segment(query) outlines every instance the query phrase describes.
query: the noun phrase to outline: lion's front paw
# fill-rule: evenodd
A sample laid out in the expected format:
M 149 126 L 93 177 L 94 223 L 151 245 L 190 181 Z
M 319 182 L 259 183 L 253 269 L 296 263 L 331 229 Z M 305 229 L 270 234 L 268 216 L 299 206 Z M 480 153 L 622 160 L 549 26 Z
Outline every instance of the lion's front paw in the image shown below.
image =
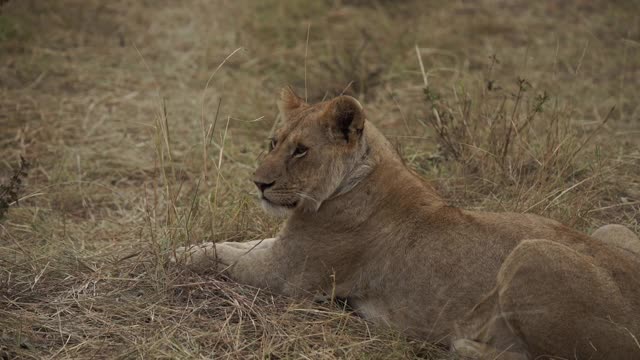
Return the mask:
M 199 245 L 193 245 L 177 248 L 170 258 L 170 262 L 176 264 L 183 265 L 194 270 L 199 271 L 215 270 L 216 260 L 216 244 L 210 242 Z
M 194 245 L 177 248 L 175 252 L 170 258 L 170 263 L 183 265 L 195 271 L 201 272 L 212 271 L 222 271 L 228 268 L 237 258 L 240 255 L 238 249 L 228 243 L 220 243 L 216 244 L 211 242 L 198 245 Z

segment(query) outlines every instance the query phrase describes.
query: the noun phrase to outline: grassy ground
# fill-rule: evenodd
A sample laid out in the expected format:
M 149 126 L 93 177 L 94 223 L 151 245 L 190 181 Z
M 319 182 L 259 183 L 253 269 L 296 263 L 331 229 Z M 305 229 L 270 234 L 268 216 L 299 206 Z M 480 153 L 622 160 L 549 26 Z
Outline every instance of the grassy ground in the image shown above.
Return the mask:
M 345 91 L 361 99 L 372 121 L 397 143 L 410 166 L 434 181 L 450 202 L 470 208 L 532 212 L 550 216 L 587 231 L 609 222 L 623 223 L 640 233 L 640 5 L 623 1 L 397 1 L 187 1 L 14 0 L 2 6 L 0 16 L 0 183 L 15 185 L 0 190 L 7 211 L 0 221 L 0 358 L 375 358 L 443 358 L 450 356 L 438 348 L 366 323 L 331 304 L 314 304 L 274 296 L 255 289 L 239 286 L 214 275 L 200 276 L 166 266 L 166 253 L 176 246 L 204 241 L 241 241 L 274 236 L 280 224 L 259 211 L 249 177 L 277 115 L 275 101 L 278 88 L 290 83 L 313 102 Z M 11 182 L 22 155 L 30 164 L 26 180 Z

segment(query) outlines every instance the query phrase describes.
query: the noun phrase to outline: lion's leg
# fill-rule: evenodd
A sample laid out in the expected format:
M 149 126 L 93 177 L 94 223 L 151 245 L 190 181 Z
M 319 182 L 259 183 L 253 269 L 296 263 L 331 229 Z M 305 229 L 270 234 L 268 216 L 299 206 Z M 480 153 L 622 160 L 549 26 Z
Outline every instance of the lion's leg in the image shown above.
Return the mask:
M 216 262 L 216 246 L 221 246 L 239 251 L 235 252 L 231 250 L 227 252 L 234 259 L 249 251 L 270 249 L 275 242 L 277 238 L 269 238 L 243 242 L 225 242 L 216 244 L 209 242 L 198 245 L 194 245 L 177 248 L 175 256 L 172 256 L 171 261 L 175 263 L 179 262 L 197 271 L 204 271 L 211 270 Z
M 617 224 L 608 224 L 597 229 L 591 236 L 595 238 L 612 245 L 623 248 L 640 255 L 640 238 L 635 233 L 625 226 Z
M 581 254 L 564 245 L 546 240 L 525 240 L 507 258 L 498 275 L 496 290 L 477 306 L 461 324 L 461 333 L 468 338 L 488 345 L 494 348 L 506 350 L 509 343 L 519 346 L 534 358 L 545 355 L 552 355 L 565 358 L 592 359 L 610 358 L 623 359 L 639 358 L 640 350 L 635 339 L 640 323 L 637 313 L 639 309 L 631 309 L 629 300 L 625 299 L 609 272 L 595 264 L 592 258 Z M 486 323 L 496 322 L 499 318 L 504 325 L 496 327 Z
M 487 296 L 474 307 L 466 318 L 458 322 L 456 329 L 456 336 L 451 345 L 451 350 L 465 357 L 476 359 L 527 360 L 528 356 L 524 343 L 514 332 L 503 315 L 499 299 L 499 287 L 495 287 Z
M 223 272 L 232 279 L 243 284 L 264 288 L 287 295 L 306 295 L 313 296 L 314 292 L 322 286 L 324 278 L 320 275 L 320 271 L 316 271 L 312 268 L 305 268 L 306 262 L 290 257 L 277 238 L 271 238 L 243 243 L 234 242 L 206 243 L 201 245 L 179 248 L 171 261 L 183 265 L 197 272 L 215 271 Z
M 240 258 L 244 257 L 249 261 L 254 258 L 258 252 L 262 252 L 272 247 L 277 238 L 271 238 L 269 239 L 257 240 L 245 242 L 225 242 L 216 244 L 211 242 L 205 243 L 198 245 L 187 246 L 176 249 L 176 254 L 171 259 L 172 262 L 184 265 L 195 271 L 204 272 L 214 270 L 223 270 L 237 262 Z

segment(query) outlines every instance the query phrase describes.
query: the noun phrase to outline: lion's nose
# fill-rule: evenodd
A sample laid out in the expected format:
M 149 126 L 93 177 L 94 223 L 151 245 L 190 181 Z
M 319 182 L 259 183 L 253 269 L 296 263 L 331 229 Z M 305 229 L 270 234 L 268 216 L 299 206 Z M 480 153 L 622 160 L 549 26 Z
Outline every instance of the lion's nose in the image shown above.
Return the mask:
M 254 181 L 254 182 L 260 191 L 263 192 L 274 185 L 275 181 L 269 182 L 271 183 L 267 183 L 256 181 Z

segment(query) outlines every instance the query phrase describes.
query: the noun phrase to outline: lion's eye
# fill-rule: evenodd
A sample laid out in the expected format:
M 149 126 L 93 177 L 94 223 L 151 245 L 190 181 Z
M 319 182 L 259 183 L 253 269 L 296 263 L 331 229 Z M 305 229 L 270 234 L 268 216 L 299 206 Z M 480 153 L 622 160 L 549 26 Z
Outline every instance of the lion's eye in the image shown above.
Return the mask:
M 271 140 L 270 138 L 269 151 L 272 151 L 276 146 L 277 145 L 277 141 L 273 138 Z
M 299 144 L 294 151 L 292 155 L 292 157 L 299 158 L 305 156 L 307 153 L 308 149 L 306 146 Z

